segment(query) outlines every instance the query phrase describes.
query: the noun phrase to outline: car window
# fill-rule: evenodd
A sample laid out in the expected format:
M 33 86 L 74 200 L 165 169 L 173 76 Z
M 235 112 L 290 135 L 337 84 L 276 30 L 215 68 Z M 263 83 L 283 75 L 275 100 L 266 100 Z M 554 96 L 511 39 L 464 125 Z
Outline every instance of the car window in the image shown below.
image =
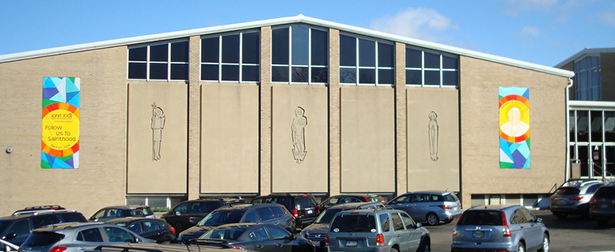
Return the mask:
M 416 226 L 416 222 L 406 213 L 402 212 L 400 214 L 406 228 L 406 229 L 410 229 L 415 227 Z
M 395 213 L 391 213 L 390 216 L 391 216 L 394 229 L 395 230 L 404 230 L 404 224 L 399 215 L 400 214 Z
M 323 203 L 322 201 L 322 205 L 337 204 L 337 203 L 339 200 L 339 198 L 337 197 L 333 197 L 331 198 L 330 198 L 326 200 Z
M 6 234 L 15 234 L 15 237 L 11 239 L 15 239 L 23 238 L 27 237 L 30 233 L 30 228 L 29 224 L 28 219 L 22 219 L 20 220 L 14 221 L 12 225 L 8 227 L 5 233 Z
M 63 222 L 85 222 L 87 221 L 84 216 L 80 213 L 59 213 L 61 214 L 57 214 L 63 219 Z
M 610 187 L 610 186 L 608 187 L 602 187 L 598 190 L 594 196 L 594 197 L 607 198 L 615 198 L 615 187 Z
M 303 209 L 312 208 L 314 207 L 314 203 L 310 197 L 306 196 L 298 196 L 300 197 L 295 197 L 295 203 L 297 207 L 297 209 Z
M 336 208 L 338 209 L 330 209 L 332 208 L 324 210 L 320 215 L 319 215 L 315 221 L 315 223 L 330 223 L 335 214 L 343 210 L 343 209 Z
M 198 223 L 199 226 L 216 226 L 224 224 L 232 223 L 236 223 L 240 222 L 244 212 L 243 210 L 232 209 L 230 210 L 218 210 L 213 212 L 209 214 Z
M 410 203 L 411 199 L 410 195 L 403 195 L 392 201 L 391 204 L 401 204 Z
M 102 210 L 100 210 L 93 215 L 92 218 L 98 219 L 99 218 L 103 218 L 105 216 L 106 210 L 104 209 Z
M 281 240 L 288 239 L 289 235 L 289 233 L 283 229 L 278 227 L 272 226 L 268 226 L 266 227 L 273 240 Z
M 513 224 L 520 224 L 527 223 L 528 221 L 526 217 L 525 213 L 522 212 L 521 209 L 518 209 L 514 211 L 511 217 L 510 223 Z
M 272 211 L 274 215 L 274 217 L 280 217 L 284 215 L 284 210 L 282 208 L 275 206 L 270 208 Z
M 131 223 L 127 228 L 132 231 L 139 234 L 143 233 L 143 230 L 141 226 L 140 222 L 133 222 L 135 223 Z
M 11 222 L 10 220 L 0 220 L 0 234 Z
M 383 232 L 387 232 L 390 231 L 390 226 L 389 215 L 385 213 L 386 214 L 381 214 L 379 215 L 379 219 L 381 224 L 381 228 Z
M 412 203 L 418 203 L 425 202 L 429 201 L 429 195 L 421 194 L 413 194 L 412 199 Z
M 145 232 L 150 232 L 155 231 L 161 228 L 157 225 L 156 221 L 150 220 L 144 220 L 146 221 L 142 221 L 142 225 L 144 233 Z
M 49 246 L 61 240 L 65 237 L 65 235 L 53 232 L 33 232 L 33 233 L 29 235 L 27 239 L 24 243 L 31 247 L 34 247 Z
M 430 196 L 429 194 L 430 201 L 433 202 L 440 202 L 444 201 L 444 199 L 442 195 L 435 194 L 431 194 Z
M 586 191 L 586 193 L 590 194 L 595 192 L 596 190 L 602 186 L 602 184 L 595 184 L 597 185 L 593 185 L 589 187 Z
M 200 213 L 204 212 L 204 207 L 201 202 L 194 202 L 189 205 L 188 213 Z
M 253 223 L 257 223 L 260 222 L 259 218 L 255 210 L 251 210 L 247 212 L 244 218 L 244 220 L 243 222 Z
M 273 212 L 267 207 L 260 207 L 262 208 L 257 208 L 256 211 L 258 214 L 262 222 L 263 221 L 269 220 L 274 218 Z
M 264 241 L 269 240 L 269 238 L 266 232 L 263 227 L 260 227 L 251 232 L 250 232 L 249 236 L 252 241 Z
M 479 210 L 474 211 L 467 211 L 463 213 L 457 225 L 485 225 L 498 226 L 502 226 L 502 211 Z
M 136 241 L 135 237 L 133 235 L 122 229 L 114 227 L 104 227 L 104 230 L 109 242 L 111 242 L 132 243 Z
M 118 216 L 116 209 L 108 209 L 106 212 L 105 217 L 114 217 Z
M 185 203 L 181 204 L 177 206 L 173 209 L 173 212 L 179 212 L 183 214 L 183 213 L 187 213 L 188 209 L 188 207 L 189 203 Z
M 457 196 L 456 195 L 451 193 L 452 194 L 446 194 L 443 196 L 444 200 L 444 201 L 449 202 L 455 202 L 459 200 Z
M 32 216 L 32 221 L 33 229 L 39 228 L 42 227 L 60 222 L 57 216 L 53 214 L 49 214 L 45 215 L 40 215 Z
M 148 208 L 138 208 L 136 209 L 130 210 L 130 215 L 128 216 L 143 216 L 150 215 L 152 214 L 150 209 Z
M 92 242 L 103 242 L 103 239 L 99 229 L 97 228 L 90 228 L 92 229 L 87 229 L 79 232 L 77 236 L 77 240 L 79 241 Z
M 555 193 L 555 195 L 561 196 L 568 195 L 578 195 L 580 192 L 581 191 L 577 188 L 559 188 Z
M 205 208 L 205 212 L 211 212 L 215 210 L 220 207 L 222 202 L 220 201 L 206 201 L 208 202 L 204 202 L 205 205 L 204 210 Z
M 535 215 L 532 212 L 525 208 L 521 208 L 521 210 L 525 216 L 525 218 L 528 222 L 531 221 L 535 221 L 537 219 Z
M 343 214 L 336 217 L 331 225 L 330 230 L 334 232 L 371 232 L 372 229 L 376 228 L 374 215 L 368 215 L 360 214 L 362 215 L 354 214 Z

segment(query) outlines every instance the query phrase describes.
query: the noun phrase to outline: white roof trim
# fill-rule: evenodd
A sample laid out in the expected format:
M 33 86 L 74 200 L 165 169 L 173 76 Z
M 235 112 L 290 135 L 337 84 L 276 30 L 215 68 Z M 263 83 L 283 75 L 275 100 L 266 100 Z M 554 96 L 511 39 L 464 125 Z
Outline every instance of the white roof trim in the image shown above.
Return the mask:
M 341 31 L 388 40 L 445 52 L 507 65 L 537 71 L 569 78 L 574 76 L 573 72 L 565 70 L 492 55 L 445 45 L 367 29 L 308 17 L 301 15 L 297 16 L 273 19 L 204 28 L 135 37 L 97 42 L 38 50 L 4 55 L 0 55 L 0 63 L 75 52 L 145 43 L 149 43 L 157 41 L 167 40 L 218 33 L 228 32 L 238 30 L 252 29 L 267 26 L 271 26 L 298 23 L 302 23 L 329 28 L 337 29 Z
M 609 53 L 615 53 L 615 48 L 586 48 L 571 56 L 565 60 L 556 65 L 555 68 L 560 68 L 567 64 L 576 60 L 583 57 L 583 56 L 592 54 Z
M 615 102 L 609 101 L 586 101 L 574 100 L 570 100 L 568 105 L 572 108 L 604 108 L 615 109 Z

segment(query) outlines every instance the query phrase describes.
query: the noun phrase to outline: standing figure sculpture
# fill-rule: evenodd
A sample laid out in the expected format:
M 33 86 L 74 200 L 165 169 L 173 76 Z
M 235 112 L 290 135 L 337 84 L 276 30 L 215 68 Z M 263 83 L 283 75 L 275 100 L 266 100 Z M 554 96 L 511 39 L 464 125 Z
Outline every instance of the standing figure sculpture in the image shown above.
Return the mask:
M 293 119 L 291 126 L 291 134 L 293 146 L 293 150 L 292 151 L 294 159 L 298 165 L 304 160 L 307 153 L 305 143 L 305 128 L 308 124 L 307 117 L 304 115 L 305 111 L 302 107 L 298 106 L 295 111 L 295 116 Z
M 152 142 L 153 146 L 152 153 L 152 158 L 155 162 L 161 159 L 161 152 L 162 132 L 164 128 L 166 119 L 164 112 L 160 107 L 153 103 L 152 106 L 151 124 L 152 134 Z
M 437 161 L 438 159 L 438 151 L 439 131 L 439 127 L 437 119 L 437 114 L 433 111 L 432 110 L 428 116 L 430 120 L 428 124 L 429 149 L 430 153 L 430 157 L 432 161 Z

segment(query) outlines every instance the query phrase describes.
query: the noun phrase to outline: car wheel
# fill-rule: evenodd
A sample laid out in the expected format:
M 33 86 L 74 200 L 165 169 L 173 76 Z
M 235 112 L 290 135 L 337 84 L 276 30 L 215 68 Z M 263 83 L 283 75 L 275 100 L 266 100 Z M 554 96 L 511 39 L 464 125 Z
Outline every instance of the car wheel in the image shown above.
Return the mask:
M 431 251 L 430 244 L 430 240 L 428 239 L 423 239 L 418 249 L 417 248 L 417 252 L 429 252 Z
M 525 248 L 523 243 L 520 242 L 518 245 L 517 252 L 525 252 Z
M 566 219 L 568 215 L 567 213 L 553 213 L 557 218 L 562 219 Z
M 548 252 L 549 250 L 549 237 L 545 234 L 544 233 L 542 247 L 537 251 L 539 252 Z
M 400 251 L 396 248 L 391 248 L 390 252 L 398 252 Z
M 439 219 L 437 215 L 433 213 L 429 213 L 426 217 L 427 224 L 430 226 L 434 226 L 438 225 L 440 220 Z

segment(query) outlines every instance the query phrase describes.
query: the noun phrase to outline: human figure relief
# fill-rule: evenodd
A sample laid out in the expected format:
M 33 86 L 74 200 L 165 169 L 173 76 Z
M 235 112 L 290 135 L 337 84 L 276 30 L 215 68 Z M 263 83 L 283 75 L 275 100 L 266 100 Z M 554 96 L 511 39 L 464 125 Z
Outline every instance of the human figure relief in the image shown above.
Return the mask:
M 151 124 L 152 134 L 152 141 L 153 146 L 152 153 L 152 157 L 155 162 L 161 159 L 161 152 L 162 132 L 164 128 L 166 119 L 164 112 L 160 107 L 153 103 L 152 106 Z
M 307 153 L 305 143 L 305 128 L 308 124 L 307 117 L 304 115 L 305 111 L 302 107 L 298 106 L 295 111 L 295 116 L 293 119 L 291 126 L 291 134 L 293 146 L 293 151 L 292 149 L 293 156 L 297 164 L 300 164 L 304 160 Z
M 432 161 L 437 161 L 438 159 L 438 153 L 439 131 L 439 127 L 437 119 L 437 114 L 433 111 L 432 110 L 428 116 L 430 120 L 428 124 L 429 149 L 430 153 L 430 157 Z

